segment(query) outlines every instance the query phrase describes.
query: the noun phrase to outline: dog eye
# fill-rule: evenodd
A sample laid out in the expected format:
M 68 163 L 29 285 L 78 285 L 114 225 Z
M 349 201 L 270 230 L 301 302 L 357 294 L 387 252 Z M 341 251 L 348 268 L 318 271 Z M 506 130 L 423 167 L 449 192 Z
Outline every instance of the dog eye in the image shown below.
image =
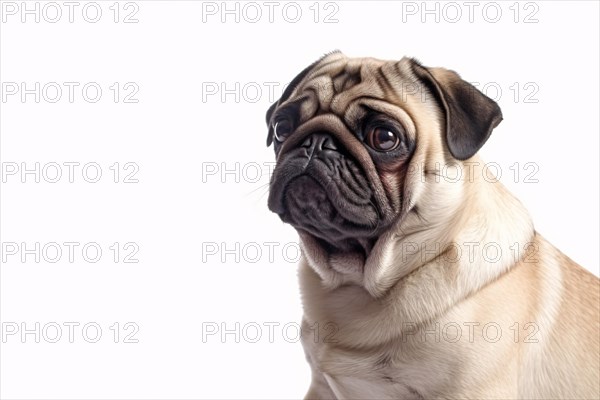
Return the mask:
M 291 134 L 293 130 L 292 123 L 287 119 L 281 119 L 275 123 L 274 128 L 274 133 L 275 137 L 278 142 L 282 142 L 286 140 Z
M 367 144 L 375 150 L 380 151 L 390 151 L 396 148 L 400 142 L 400 140 L 397 134 L 388 128 L 377 126 L 370 129 L 367 136 Z

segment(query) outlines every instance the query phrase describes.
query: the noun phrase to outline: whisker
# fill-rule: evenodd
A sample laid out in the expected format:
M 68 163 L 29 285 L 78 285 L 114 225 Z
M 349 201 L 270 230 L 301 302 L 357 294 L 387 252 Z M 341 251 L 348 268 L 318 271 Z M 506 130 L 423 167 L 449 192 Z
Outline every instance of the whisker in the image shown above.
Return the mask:
M 270 183 L 268 182 L 264 184 L 263 184 L 252 190 L 251 190 L 245 194 L 247 196 L 252 194 L 259 190 L 266 188 L 268 188 L 268 187 Z
M 245 193 L 243 197 L 248 198 L 255 196 L 257 193 L 258 195 L 257 199 L 256 197 L 255 199 L 255 203 L 253 204 L 258 204 L 269 192 L 269 183 L 266 183 L 250 191 Z M 258 192 L 258 191 L 262 191 L 263 192 Z

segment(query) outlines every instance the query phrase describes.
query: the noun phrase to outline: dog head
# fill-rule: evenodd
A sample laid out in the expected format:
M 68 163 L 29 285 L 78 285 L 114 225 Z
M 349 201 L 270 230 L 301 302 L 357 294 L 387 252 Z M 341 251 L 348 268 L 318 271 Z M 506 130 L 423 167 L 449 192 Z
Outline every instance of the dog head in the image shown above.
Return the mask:
M 268 207 L 297 230 L 302 238 L 323 249 L 326 254 L 343 253 L 362 254 L 363 261 L 383 234 L 399 227 L 410 212 L 418 213 L 424 199 L 425 187 L 421 177 L 433 163 L 453 164 L 471 158 L 483 145 L 502 118 L 498 105 L 452 71 L 439 68 L 426 68 L 414 59 L 404 58 L 399 61 L 384 61 L 371 58 L 348 58 L 338 51 L 325 56 L 302 71 L 288 86 L 279 100 L 269 108 L 266 118 L 268 126 L 267 146 L 273 144 L 277 161 L 270 183 Z M 429 200 L 434 192 L 429 191 Z M 443 198 L 434 201 L 444 202 Z

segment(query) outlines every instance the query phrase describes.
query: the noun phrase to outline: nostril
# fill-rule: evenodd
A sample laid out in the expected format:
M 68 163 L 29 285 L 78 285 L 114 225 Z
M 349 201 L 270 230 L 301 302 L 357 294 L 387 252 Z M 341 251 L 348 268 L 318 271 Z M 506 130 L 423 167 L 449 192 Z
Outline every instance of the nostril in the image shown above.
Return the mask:
M 305 147 L 310 148 L 312 145 L 312 135 L 311 135 L 302 143 L 301 147 Z
M 325 149 L 333 150 L 337 151 L 338 149 L 338 147 L 335 141 L 330 137 L 326 137 L 324 141 L 323 140 L 322 148 Z
M 339 146 L 336 140 L 330 135 L 326 133 L 314 133 L 307 137 L 302 143 L 300 147 L 310 148 L 314 147 L 319 150 L 324 150 L 324 149 L 337 151 L 339 150 Z

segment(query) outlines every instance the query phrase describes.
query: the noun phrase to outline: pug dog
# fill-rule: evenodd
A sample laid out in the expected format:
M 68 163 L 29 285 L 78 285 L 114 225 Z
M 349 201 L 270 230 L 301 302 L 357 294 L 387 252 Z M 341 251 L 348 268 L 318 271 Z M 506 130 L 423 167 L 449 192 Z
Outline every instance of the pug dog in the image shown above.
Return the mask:
M 268 208 L 298 231 L 302 252 L 299 274 L 303 305 L 302 342 L 313 375 L 306 399 L 600 399 L 599 306 L 600 280 L 561 253 L 536 231 L 525 208 L 491 173 L 477 153 L 503 118 L 499 106 L 451 70 L 426 67 L 413 58 L 387 62 L 372 58 L 349 58 L 336 50 L 312 64 L 295 77 L 279 99 L 267 112 L 268 145 L 274 144 L 276 166 L 271 177 Z

